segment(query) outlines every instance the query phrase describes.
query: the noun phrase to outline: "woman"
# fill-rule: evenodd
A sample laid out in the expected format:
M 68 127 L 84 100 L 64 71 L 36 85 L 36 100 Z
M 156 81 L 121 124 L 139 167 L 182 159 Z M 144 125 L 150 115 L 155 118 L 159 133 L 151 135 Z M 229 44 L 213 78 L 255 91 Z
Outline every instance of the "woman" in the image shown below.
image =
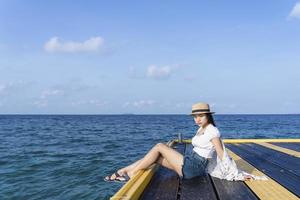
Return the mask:
M 120 182 L 127 181 L 141 169 L 146 169 L 154 163 L 157 163 L 165 167 L 174 171 L 179 175 L 180 179 L 188 179 L 205 174 L 209 158 L 211 158 L 214 152 L 216 152 L 219 158 L 223 158 L 223 146 L 220 138 L 220 134 L 214 122 L 212 114 L 215 113 L 210 111 L 209 105 L 205 103 L 197 103 L 192 106 L 192 112 L 191 114 L 194 118 L 195 123 L 200 127 L 195 135 L 192 139 L 193 150 L 183 155 L 172 148 L 163 143 L 158 143 L 141 159 L 128 166 L 118 170 L 110 176 L 104 178 L 105 181 L 118 181 Z M 252 179 L 251 175 L 245 175 L 244 179 Z

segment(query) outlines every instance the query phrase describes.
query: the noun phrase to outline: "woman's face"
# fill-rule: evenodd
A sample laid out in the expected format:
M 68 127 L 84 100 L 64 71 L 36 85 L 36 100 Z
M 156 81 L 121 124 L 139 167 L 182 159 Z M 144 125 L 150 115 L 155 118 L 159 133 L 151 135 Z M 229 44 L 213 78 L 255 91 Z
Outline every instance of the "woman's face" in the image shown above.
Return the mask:
M 192 115 L 194 116 L 194 120 L 196 124 L 203 127 L 207 125 L 208 121 L 206 114 L 194 114 L 196 115 Z

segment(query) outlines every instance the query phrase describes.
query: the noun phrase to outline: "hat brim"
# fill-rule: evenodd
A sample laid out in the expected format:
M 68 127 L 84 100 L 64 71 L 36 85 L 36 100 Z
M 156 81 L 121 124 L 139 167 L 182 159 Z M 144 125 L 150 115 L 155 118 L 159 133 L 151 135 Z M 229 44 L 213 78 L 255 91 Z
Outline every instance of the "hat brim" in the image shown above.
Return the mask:
M 188 114 L 192 116 L 198 114 L 214 114 L 216 112 L 196 112 L 194 113 Z

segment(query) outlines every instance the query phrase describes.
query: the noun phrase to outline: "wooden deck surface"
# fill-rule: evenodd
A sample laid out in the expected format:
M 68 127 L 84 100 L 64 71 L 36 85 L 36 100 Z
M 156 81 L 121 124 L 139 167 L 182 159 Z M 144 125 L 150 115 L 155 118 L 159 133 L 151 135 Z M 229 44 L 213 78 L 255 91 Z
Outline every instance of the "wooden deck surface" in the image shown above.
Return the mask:
M 212 177 L 208 175 L 204 177 L 196 177 L 186 180 L 187 179 L 180 180 L 176 173 L 164 167 L 160 166 L 148 185 L 140 197 L 141 200 L 169 199 L 172 200 L 185 200 L 204 199 L 202 200 L 215 199 L 225 200 L 234 199 L 259 199 L 263 197 L 253 187 L 249 187 L 249 185 L 242 181 L 227 181 Z M 282 198 L 287 199 L 299 199 L 300 195 L 300 158 L 294 155 L 275 150 L 255 143 L 244 143 L 242 144 L 225 144 L 226 148 L 227 148 L 242 159 L 248 166 L 252 166 L 273 180 L 273 184 L 270 183 L 270 190 L 266 187 L 259 190 L 266 190 L 265 192 L 271 196 L 267 195 L 263 196 L 264 200 L 274 198 L 270 192 L 278 187 L 282 190 L 287 190 L 280 193 L 281 195 L 278 199 Z M 300 148 L 300 143 L 269 143 L 272 145 L 299 152 Z M 187 143 L 174 143 L 176 144 L 172 147 L 183 154 L 188 153 L 188 151 L 192 151 L 192 145 Z M 257 181 L 253 181 L 254 185 Z

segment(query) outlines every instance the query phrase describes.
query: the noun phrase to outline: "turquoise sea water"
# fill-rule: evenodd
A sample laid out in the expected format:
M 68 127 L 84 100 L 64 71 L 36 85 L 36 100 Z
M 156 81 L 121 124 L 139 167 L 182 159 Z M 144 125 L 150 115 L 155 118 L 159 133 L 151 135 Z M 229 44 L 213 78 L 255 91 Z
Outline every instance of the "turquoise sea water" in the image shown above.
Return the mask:
M 119 168 L 127 165 L 142 157 L 152 146 L 159 142 L 166 142 L 177 137 L 178 133 L 182 133 L 183 138 L 192 138 L 198 128 L 194 123 L 193 118 L 187 115 L 0 115 L 0 199 L 60 199 L 64 200 L 71 199 L 107 199 L 111 196 L 121 187 L 123 183 L 108 183 L 103 181 L 103 177 L 110 174 Z M 223 138 L 300 138 L 300 115 L 215 115 L 215 120 Z

